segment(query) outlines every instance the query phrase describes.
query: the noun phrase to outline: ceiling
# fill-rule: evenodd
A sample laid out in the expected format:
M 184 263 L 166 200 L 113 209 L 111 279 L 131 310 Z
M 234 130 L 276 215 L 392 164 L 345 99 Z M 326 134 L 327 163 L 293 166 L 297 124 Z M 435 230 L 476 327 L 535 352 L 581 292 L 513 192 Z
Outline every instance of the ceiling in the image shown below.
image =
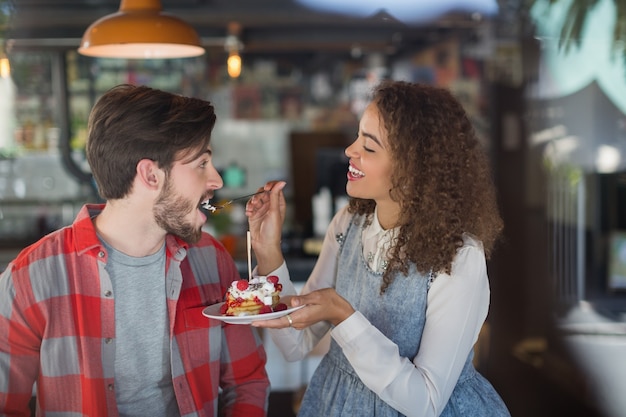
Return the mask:
M 393 17 L 382 8 L 371 16 L 357 18 L 339 14 L 312 10 L 293 0 L 162 0 L 163 10 L 186 21 L 196 28 L 206 47 L 223 47 L 229 23 L 236 22 L 242 26 L 241 37 L 246 54 L 313 53 L 321 51 L 347 53 L 356 49 L 360 51 L 379 51 L 393 54 L 409 48 L 414 50 L 455 34 L 463 33 L 471 36 L 485 21 L 469 11 L 450 13 L 428 22 L 417 24 L 406 24 Z M 84 30 L 98 18 L 117 11 L 120 0 L 8 0 L 13 6 L 5 38 L 14 40 L 13 45 L 17 47 L 39 46 L 76 48 Z M 380 0 L 381 5 L 387 4 L 384 0 Z

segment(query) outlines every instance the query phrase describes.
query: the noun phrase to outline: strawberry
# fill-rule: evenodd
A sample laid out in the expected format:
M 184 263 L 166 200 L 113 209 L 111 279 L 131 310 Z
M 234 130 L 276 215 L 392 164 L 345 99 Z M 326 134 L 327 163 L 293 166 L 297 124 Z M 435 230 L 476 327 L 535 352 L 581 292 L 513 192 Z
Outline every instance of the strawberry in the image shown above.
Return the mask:
M 267 282 L 269 282 L 273 284 L 277 284 L 279 281 L 279 277 L 275 275 L 269 275 L 271 276 L 267 276 Z
M 273 312 L 271 307 L 267 305 L 263 305 L 259 311 L 259 314 L 264 314 Z
M 284 303 L 279 303 L 274 307 L 274 311 L 276 312 L 286 310 L 288 308 L 286 304 Z
M 236 285 L 239 290 L 242 291 L 246 290 L 248 288 L 249 284 L 247 280 L 238 280 Z
M 225 303 L 220 306 L 220 310 L 219 310 L 222 315 L 226 314 L 228 307 L 227 303 Z
M 278 283 L 279 284 L 275 284 L 275 287 L 276 291 L 281 292 L 283 287 L 282 284 Z

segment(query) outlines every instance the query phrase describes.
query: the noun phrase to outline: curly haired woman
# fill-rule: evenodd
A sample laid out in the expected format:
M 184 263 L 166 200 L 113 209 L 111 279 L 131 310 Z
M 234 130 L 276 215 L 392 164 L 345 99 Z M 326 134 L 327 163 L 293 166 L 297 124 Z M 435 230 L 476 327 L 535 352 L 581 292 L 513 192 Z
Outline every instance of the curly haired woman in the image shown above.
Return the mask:
M 502 229 L 488 159 L 461 104 L 447 90 L 431 86 L 386 80 L 377 87 L 361 119 L 357 139 L 344 151 L 349 158 L 346 190 L 351 199 L 349 205 L 336 214 L 327 231 L 320 256 L 300 296 L 292 297 L 292 306 L 306 306 L 279 319 L 254 322 L 255 326 L 271 328 L 272 338 L 288 360 L 302 360 L 328 331 L 331 336 L 331 346 L 311 379 L 301 405 L 299 416 L 510 416 L 506 406 L 491 384 L 472 366 L 473 348 L 488 312 L 490 293 L 486 262 Z M 296 294 L 280 251 L 280 226 L 285 217 L 284 182 L 266 184 L 269 197 L 255 198 L 248 203 L 247 212 L 260 274 L 277 273 L 284 284 L 283 295 Z

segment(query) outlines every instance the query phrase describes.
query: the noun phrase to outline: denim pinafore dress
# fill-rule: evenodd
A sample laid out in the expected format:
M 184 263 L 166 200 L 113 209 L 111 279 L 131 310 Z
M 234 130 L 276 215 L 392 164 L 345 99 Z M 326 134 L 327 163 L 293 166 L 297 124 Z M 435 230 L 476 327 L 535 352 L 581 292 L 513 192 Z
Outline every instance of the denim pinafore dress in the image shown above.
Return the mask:
M 377 328 L 398 345 L 400 355 L 413 360 L 418 351 L 425 322 L 428 286 L 428 276 L 419 274 L 413 265 L 408 276 L 398 274 L 384 294 L 380 295 L 382 273 L 374 272 L 369 268 L 363 255 L 361 236 L 364 217 L 356 215 L 345 234 L 337 237 L 340 244 L 336 291 L 345 298 Z M 383 401 L 373 392 L 363 384 L 335 341 L 331 339 L 330 349 L 318 366 L 307 388 L 297 417 L 370 417 L 397 417 L 403 415 Z M 510 415 L 502 400 L 489 382 L 476 371 L 472 363 L 473 351 L 471 351 L 451 397 L 441 416 L 474 416 L 478 417 Z

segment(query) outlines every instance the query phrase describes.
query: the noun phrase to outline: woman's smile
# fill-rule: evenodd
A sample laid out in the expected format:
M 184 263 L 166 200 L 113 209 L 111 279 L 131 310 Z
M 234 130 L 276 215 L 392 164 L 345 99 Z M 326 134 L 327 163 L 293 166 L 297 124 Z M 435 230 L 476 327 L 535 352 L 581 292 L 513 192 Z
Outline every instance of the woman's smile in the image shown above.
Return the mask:
M 357 169 L 351 164 L 350 164 L 348 168 L 348 171 L 347 176 L 349 181 L 352 181 L 357 180 L 364 177 L 365 175 L 363 172 Z

